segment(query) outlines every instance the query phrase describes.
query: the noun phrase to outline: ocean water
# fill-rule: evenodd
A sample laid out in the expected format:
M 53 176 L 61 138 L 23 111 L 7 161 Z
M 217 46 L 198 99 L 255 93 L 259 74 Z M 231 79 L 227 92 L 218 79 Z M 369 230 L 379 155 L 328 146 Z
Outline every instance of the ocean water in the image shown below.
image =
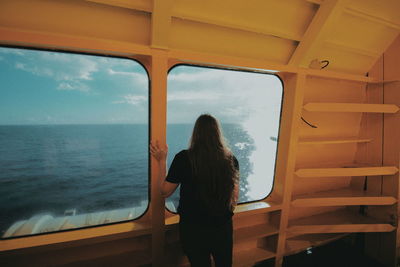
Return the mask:
M 136 124 L 114 125 L 50 125 L 20 126 L 0 126 L 0 233 L 2 234 L 16 221 L 28 219 L 37 214 L 50 214 L 54 216 L 62 216 L 67 209 L 75 209 L 78 214 L 137 206 L 148 200 L 149 181 L 148 125 Z M 252 170 L 252 165 L 249 161 L 249 156 L 254 149 L 254 143 L 251 137 L 238 125 L 232 124 L 223 124 L 223 131 L 233 152 L 240 162 L 241 178 L 240 202 L 250 200 L 246 194 L 247 182 L 246 177 Z M 169 145 L 169 165 L 177 151 L 186 148 L 193 125 L 189 124 L 173 124 L 168 126 L 167 141 Z M 177 201 L 177 193 L 170 199 Z

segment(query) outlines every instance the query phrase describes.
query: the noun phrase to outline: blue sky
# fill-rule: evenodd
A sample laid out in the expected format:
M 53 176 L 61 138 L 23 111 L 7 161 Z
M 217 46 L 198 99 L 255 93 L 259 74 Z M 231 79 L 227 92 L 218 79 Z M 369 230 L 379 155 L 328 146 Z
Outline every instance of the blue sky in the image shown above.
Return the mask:
M 97 124 L 120 123 L 146 123 L 148 119 L 148 76 L 143 67 L 135 61 L 127 59 L 64 53 L 0 47 L 0 125 L 21 124 Z M 243 123 L 250 117 L 260 116 L 265 118 L 267 113 L 271 121 L 277 121 L 277 112 L 279 115 L 282 92 L 282 85 L 276 77 L 271 75 L 187 66 L 177 66 L 168 75 L 168 123 L 193 123 L 197 116 L 203 113 L 211 113 L 224 122 Z
M 19 124 L 65 124 L 144 123 L 148 121 L 148 78 L 145 69 L 133 60 L 117 58 L 80 55 L 68 53 L 48 52 L 0 47 L 0 78 L 1 82 L 0 89 L 0 125 Z

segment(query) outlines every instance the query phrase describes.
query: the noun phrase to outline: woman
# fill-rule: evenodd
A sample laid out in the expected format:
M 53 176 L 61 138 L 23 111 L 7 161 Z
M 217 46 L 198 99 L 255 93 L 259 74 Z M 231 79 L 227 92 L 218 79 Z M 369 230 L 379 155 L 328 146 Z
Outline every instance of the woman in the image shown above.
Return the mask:
M 211 254 L 217 267 L 227 267 L 232 266 L 232 248 L 233 244 L 232 233 L 232 220 L 233 210 L 236 204 L 238 196 L 238 189 L 239 169 L 238 162 L 226 145 L 218 121 L 210 115 L 204 114 L 199 117 L 195 123 L 188 150 L 183 150 L 176 154 L 166 177 L 166 167 L 167 147 L 161 148 L 157 142 L 150 147 L 152 155 L 157 159 L 159 168 L 159 177 L 161 194 L 165 197 L 169 196 L 176 190 L 177 186 L 181 184 L 180 198 L 178 210 L 180 217 L 179 227 L 180 231 L 180 239 L 183 250 L 188 257 L 192 267 L 206 267 L 211 266 Z

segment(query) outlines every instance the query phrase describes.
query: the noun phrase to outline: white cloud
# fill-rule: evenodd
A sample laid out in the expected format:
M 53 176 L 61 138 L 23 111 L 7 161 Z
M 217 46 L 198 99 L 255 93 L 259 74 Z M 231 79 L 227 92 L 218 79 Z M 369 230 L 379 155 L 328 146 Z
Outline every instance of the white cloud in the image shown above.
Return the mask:
M 148 98 L 147 96 L 139 95 L 133 95 L 129 94 L 131 95 L 125 95 L 122 100 L 114 101 L 111 103 L 116 104 L 126 104 L 135 105 L 139 105 L 148 100 Z
M 27 50 L 26 52 L 14 51 L 12 52 L 24 55 L 14 64 L 15 68 L 32 74 L 37 76 L 50 78 L 58 83 L 57 90 L 64 90 L 71 91 L 75 90 L 84 92 L 88 92 L 90 90 L 90 86 L 85 82 L 93 79 L 93 74 L 99 70 L 97 61 L 87 56 L 68 54 L 49 52 L 35 52 Z
M 53 70 L 49 68 L 45 67 L 39 67 L 28 64 L 25 64 L 20 62 L 16 62 L 15 64 L 15 68 L 21 70 L 40 76 L 43 76 L 52 77 L 54 74 Z
M 46 65 L 51 64 L 56 70 L 54 73 L 54 78 L 58 80 L 74 80 L 78 79 L 83 80 L 92 80 L 92 73 L 99 71 L 98 64 L 95 59 L 88 56 L 77 55 L 73 54 L 51 53 L 41 53 L 39 58 L 43 61 L 41 65 Z
M 220 99 L 223 96 L 220 94 L 215 92 L 205 91 L 183 91 L 181 92 L 172 92 L 168 94 L 167 99 L 169 101 L 207 101 L 205 100 L 211 101 Z
M 146 75 L 139 73 L 135 72 L 117 71 L 114 70 L 110 68 L 106 70 L 109 75 L 118 75 L 127 77 L 132 78 L 132 82 L 137 82 L 143 85 L 148 83 L 148 79 Z
M 82 83 L 78 82 L 74 81 L 76 82 L 62 82 L 58 85 L 57 90 L 62 90 L 71 91 L 75 90 L 78 91 L 87 92 L 91 89 L 88 86 Z
M 230 121 L 242 122 L 256 113 L 265 113 L 264 117 L 268 115 L 276 106 L 275 101 L 280 103 L 281 93 L 279 89 L 281 85 L 279 80 L 269 75 L 239 71 L 231 71 L 215 69 L 205 69 L 197 68 L 198 71 L 194 72 L 194 67 L 184 67 L 177 73 L 171 73 L 168 78 L 168 101 L 177 101 L 170 104 L 171 106 L 186 105 L 188 101 L 204 107 L 207 111 Z M 169 117 L 173 120 L 174 114 L 169 113 Z M 176 102 L 180 99 L 181 103 Z M 178 108 L 173 110 L 180 110 Z
M 205 81 L 218 80 L 222 78 L 222 76 L 218 74 L 218 71 L 212 70 L 203 70 L 205 71 L 201 71 L 190 73 L 179 73 L 173 74 L 173 73 L 168 76 L 168 80 L 172 82 L 189 82 L 191 83 L 197 81 L 203 82 Z
M 134 89 L 147 89 L 148 79 L 145 71 L 133 60 L 108 57 L 104 57 L 66 53 L 27 50 L 20 49 L 0 48 L 0 53 L 18 55 L 17 59 L 14 64 L 15 69 L 50 79 L 56 82 L 55 89 L 60 90 L 71 91 L 75 90 L 85 92 L 101 90 L 98 86 L 94 87 L 93 84 L 97 82 L 93 80 L 99 77 L 114 91 L 119 90 L 124 91 Z M 8 59 L 5 55 L 3 58 Z

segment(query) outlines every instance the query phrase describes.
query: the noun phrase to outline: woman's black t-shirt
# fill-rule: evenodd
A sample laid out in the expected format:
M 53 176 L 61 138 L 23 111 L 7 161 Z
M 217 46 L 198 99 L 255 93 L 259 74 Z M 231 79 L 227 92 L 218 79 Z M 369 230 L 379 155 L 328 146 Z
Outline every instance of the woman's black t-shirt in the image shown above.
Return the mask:
M 166 181 L 172 183 L 181 184 L 178 211 L 181 221 L 185 221 L 193 223 L 206 224 L 218 224 L 223 223 L 232 218 L 233 212 L 227 208 L 227 211 L 217 216 L 211 216 L 207 210 L 202 204 L 199 198 L 199 196 L 192 172 L 191 164 L 187 150 L 183 150 L 176 154 L 169 169 Z M 239 165 L 237 160 L 234 156 L 234 163 L 236 168 L 239 169 Z

